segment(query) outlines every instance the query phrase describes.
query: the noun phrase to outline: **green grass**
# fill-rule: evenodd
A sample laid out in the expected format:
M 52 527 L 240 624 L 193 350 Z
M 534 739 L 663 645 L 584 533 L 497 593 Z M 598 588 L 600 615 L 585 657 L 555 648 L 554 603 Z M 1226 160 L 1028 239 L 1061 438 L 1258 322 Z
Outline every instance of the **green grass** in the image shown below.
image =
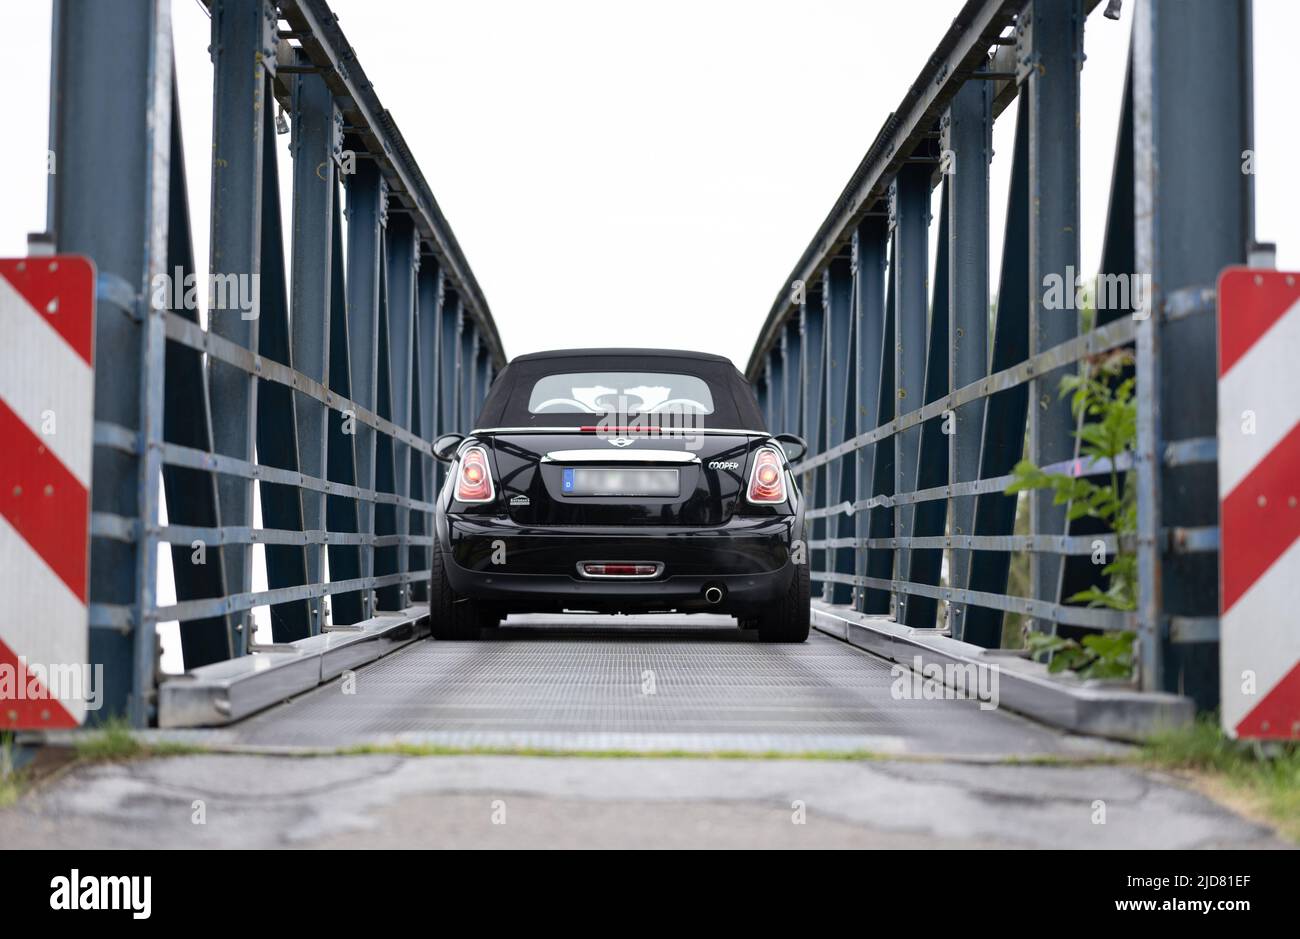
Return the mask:
M 21 781 L 17 774 L 10 773 L 0 778 L 0 808 L 5 808 L 16 802 L 21 792 Z
M 21 793 L 22 778 L 18 771 L 14 769 L 12 750 L 12 733 L 0 733 L 0 808 L 6 807 L 14 803 Z
M 1300 842 L 1300 744 L 1288 743 L 1262 744 L 1231 740 L 1221 732 L 1216 718 L 1202 717 L 1188 727 L 1159 734 L 1143 747 L 1142 756 L 1144 762 L 1157 768 L 1194 773 L 1231 800 L 1242 803 L 1243 807 L 1269 821 L 1289 838 Z
M 146 747 L 133 736 L 129 724 L 119 718 L 109 720 L 98 728 L 78 737 L 74 743 L 74 749 L 79 760 L 99 762 L 132 759 L 144 755 Z
M 113 718 L 77 737 L 74 744 L 74 749 L 79 760 L 87 762 L 109 762 L 150 757 L 183 755 L 205 752 L 205 747 L 173 742 L 145 743 L 135 737 L 129 724 L 122 718 Z
M 166 742 L 150 744 L 138 740 L 125 720 L 119 718 L 109 720 L 97 728 L 84 731 L 76 736 L 73 746 L 75 764 L 114 762 L 152 757 L 173 756 L 204 752 L 204 748 L 187 744 Z M 0 734 L 0 809 L 12 805 L 34 781 L 29 772 L 14 768 L 12 754 L 12 734 Z

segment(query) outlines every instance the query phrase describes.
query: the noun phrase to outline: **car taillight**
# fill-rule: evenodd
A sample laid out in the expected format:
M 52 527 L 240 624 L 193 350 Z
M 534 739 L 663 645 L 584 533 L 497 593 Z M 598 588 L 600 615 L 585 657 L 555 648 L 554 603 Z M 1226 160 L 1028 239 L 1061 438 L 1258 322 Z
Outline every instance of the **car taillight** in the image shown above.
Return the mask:
M 455 496 L 458 501 L 470 503 L 480 503 L 492 501 L 494 497 L 494 490 L 485 450 L 477 445 L 466 449 L 461 455 Z
M 781 458 L 772 447 L 763 447 L 756 451 L 755 460 L 750 479 L 747 497 L 751 503 L 780 503 L 786 500 L 785 476 Z

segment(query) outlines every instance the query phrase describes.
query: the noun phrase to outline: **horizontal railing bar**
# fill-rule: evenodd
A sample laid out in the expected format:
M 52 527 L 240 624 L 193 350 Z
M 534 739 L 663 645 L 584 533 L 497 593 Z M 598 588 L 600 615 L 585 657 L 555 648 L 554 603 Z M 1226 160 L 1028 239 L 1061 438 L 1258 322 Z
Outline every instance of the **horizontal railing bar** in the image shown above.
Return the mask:
M 1129 548 L 1135 543 L 1135 536 L 1119 537 L 1112 533 L 1099 533 L 1092 535 L 1065 536 L 1055 535 L 951 535 L 884 538 L 860 538 L 848 537 L 810 540 L 805 543 L 809 549 L 879 548 L 954 549 L 1004 551 L 1025 551 L 1070 555 L 1092 555 L 1100 542 L 1107 555 L 1115 554 L 1122 547 Z M 1171 552 L 1181 554 L 1217 552 L 1220 546 L 1220 533 L 1216 526 L 1165 529 L 1165 538 Z
M 189 600 L 166 606 L 153 608 L 145 612 L 145 619 L 153 622 L 186 621 L 221 616 L 262 606 L 302 600 L 318 599 L 332 594 L 375 589 L 382 587 L 409 583 L 424 579 L 424 572 L 398 573 L 327 583 L 319 583 L 217 597 Z
M 188 545 L 198 541 L 210 546 L 233 544 L 293 545 L 300 546 L 312 544 L 339 545 L 372 545 L 378 547 L 397 545 L 427 545 L 432 543 L 432 536 L 400 535 L 370 535 L 352 532 L 334 532 L 323 530 L 258 529 L 245 526 L 206 527 L 169 525 L 158 529 L 155 539 L 163 543 Z
M 967 535 L 951 536 L 921 536 L 890 538 L 857 538 L 849 537 L 807 541 L 809 549 L 874 548 L 957 549 L 1003 551 L 1025 551 L 1069 555 L 1091 555 L 1097 548 L 1096 542 L 1100 541 L 1108 556 L 1118 552 L 1119 539 L 1113 533 L 1081 536 L 1028 535 L 986 536 Z
M 1166 542 L 1170 551 L 1176 554 L 1205 553 L 1216 552 L 1220 549 L 1220 529 L 1216 526 L 1204 526 L 1202 527 L 1176 527 L 1165 530 Z
M 91 513 L 89 530 L 91 537 L 104 538 L 129 543 L 136 541 L 138 537 L 138 520 L 106 512 L 96 511 Z
M 1107 630 L 1132 629 L 1135 621 L 1135 613 L 1085 607 L 1076 607 L 1025 598 L 975 591 L 840 573 L 811 572 L 813 579 L 873 588 L 892 592 L 919 596 L 1017 613 L 1060 624 Z
M 808 510 L 805 517 L 813 519 L 842 514 L 849 515 L 876 507 L 892 507 L 952 497 L 961 497 L 1003 491 L 1016 478 L 1012 473 L 1003 476 L 902 493 L 894 496 L 880 495 L 855 502 L 844 502 Z M 1213 438 L 1197 438 L 1168 444 L 1165 453 L 1165 465 L 1176 466 L 1217 462 L 1217 441 Z M 1110 473 L 1110 461 L 1083 458 L 1050 465 L 1043 470 L 1048 473 L 1066 473 L 1077 478 Z M 1134 467 L 1132 454 L 1124 454 L 1116 461 L 1115 468 L 1121 472 L 1127 472 Z M 1218 550 L 1214 548 L 1194 550 Z
M 253 463 L 227 455 L 210 453 L 176 444 L 164 443 L 161 447 L 161 457 L 164 464 L 211 471 L 227 475 L 304 488 L 319 492 L 383 504 L 390 504 L 423 512 L 432 512 L 435 508 L 434 504 L 389 493 L 365 489 L 321 479 L 301 473 Z
M 132 455 L 138 455 L 141 451 L 139 434 L 135 430 L 110 422 L 96 420 L 93 427 L 93 442 L 95 446 L 112 449 Z
M 1107 351 L 1133 342 L 1136 334 L 1136 323 L 1131 317 L 1126 317 L 1087 332 L 1030 357 L 1016 365 L 979 380 L 874 429 L 858 435 L 791 468 L 796 474 L 804 474 L 828 462 L 911 427 L 940 416 L 943 412 L 1029 382 L 1036 376 L 1076 362 L 1088 356 Z
M 1065 536 L 1051 535 L 1009 535 L 1001 536 L 952 535 L 886 538 L 858 538 L 848 537 L 810 540 L 805 543 L 810 549 L 881 548 L 956 549 L 1035 552 L 1074 555 L 1090 555 L 1095 551 L 1099 540 L 1108 554 L 1118 551 L 1121 544 L 1127 549 L 1135 539 L 1133 535 L 1118 539 L 1114 533 L 1099 533 L 1094 535 Z M 1220 529 L 1216 526 L 1178 527 L 1164 530 L 1164 537 L 1170 551 L 1177 554 L 1212 553 L 1220 550 Z
M 840 514 L 850 515 L 873 508 L 912 504 L 940 499 L 1003 492 L 1016 478 L 1013 473 L 1003 476 L 948 485 L 893 495 L 879 495 L 855 502 L 845 502 L 806 511 L 806 518 L 819 518 Z M 1047 473 L 1062 473 L 1077 477 L 1084 477 L 1108 474 L 1111 470 L 1111 461 L 1107 459 L 1080 458 L 1049 465 L 1042 470 Z M 1125 472 L 1133 468 L 1132 454 L 1125 453 L 1114 462 L 1116 471 Z
M 1175 291 L 1165 298 L 1161 312 L 1162 318 L 1167 321 L 1173 321 L 1196 315 L 1208 315 L 1216 313 L 1217 301 L 1217 292 L 1215 286 L 1186 287 Z
M 1168 620 L 1169 641 L 1176 644 L 1220 642 L 1220 622 L 1217 616 L 1170 616 Z
M 1216 463 L 1218 458 L 1218 441 L 1214 436 L 1166 442 L 1163 457 L 1164 466 L 1180 466 L 1207 463 Z
M 352 413 L 358 421 L 425 454 L 432 454 L 431 444 L 349 399 L 334 393 L 317 381 L 279 362 L 256 354 L 244 347 L 209 331 L 171 312 L 166 312 L 165 317 L 167 338 L 217 359 L 233 367 L 300 392 L 333 409 Z
M 134 612 L 130 606 L 101 603 L 92 603 L 87 606 L 88 614 L 88 625 L 94 629 L 108 629 L 127 634 L 133 630 L 134 624 Z

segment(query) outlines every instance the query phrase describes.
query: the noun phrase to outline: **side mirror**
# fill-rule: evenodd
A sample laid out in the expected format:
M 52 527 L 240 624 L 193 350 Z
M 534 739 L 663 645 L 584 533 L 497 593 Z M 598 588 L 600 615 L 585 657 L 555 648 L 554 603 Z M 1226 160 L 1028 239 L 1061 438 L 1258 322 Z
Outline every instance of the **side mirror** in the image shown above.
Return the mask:
M 460 444 L 465 439 L 465 435 L 457 433 L 450 433 L 439 436 L 432 445 L 432 453 L 436 460 L 449 464 L 453 459 Z
M 775 436 L 775 440 L 780 443 L 788 461 L 797 462 L 808 452 L 808 445 L 804 439 L 793 433 L 784 433 Z

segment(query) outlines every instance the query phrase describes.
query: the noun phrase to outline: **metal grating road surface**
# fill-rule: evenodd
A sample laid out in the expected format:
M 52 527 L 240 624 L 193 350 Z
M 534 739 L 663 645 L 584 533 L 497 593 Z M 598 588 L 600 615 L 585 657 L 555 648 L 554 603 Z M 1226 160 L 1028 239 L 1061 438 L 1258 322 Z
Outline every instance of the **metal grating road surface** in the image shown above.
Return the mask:
M 890 663 L 816 632 L 802 645 L 761 645 L 726 617 L 565 617 L 514 617 L 492 638 L 476 642 L 419 641 L 358 671 L 351 695 L 338 680 L 229 728 L 185 734 L 212 743 L 277 748 L 329 748 L 398 743 L 456 747 L 526 747 L 587 750 L 727 750 L 760 751 L 869 750 L 886 754 L 925 753 L 987 757 L 1095 752 L 1106 745 L 1066 735 L 1002 711 L 981 710 L 973 700 L 896 700 Z

